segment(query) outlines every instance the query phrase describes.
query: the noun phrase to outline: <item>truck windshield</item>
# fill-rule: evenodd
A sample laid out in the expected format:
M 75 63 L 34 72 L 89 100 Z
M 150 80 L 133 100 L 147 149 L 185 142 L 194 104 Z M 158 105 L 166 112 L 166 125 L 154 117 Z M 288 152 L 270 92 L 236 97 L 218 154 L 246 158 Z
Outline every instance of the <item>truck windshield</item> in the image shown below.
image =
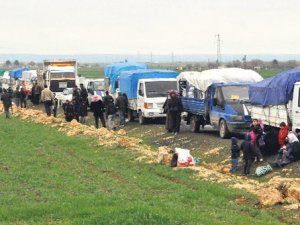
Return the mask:
M 56 73 L 51 73 L 51 79 L 54 78 L 75 78 L 75 73 L 73 72 L 54 72 Z
M 177 82 L 175 81 L 156 81 L 152 82 L 147 82 L 145 83 L 146 95 L 148 98 L 155 97 L 167 97 L 169 89 L 170 90 L 177 90 Z
M 249 87 L 247 86 L 224 86 L 226 87 L 222 87 L 222 91 L 225 101 L 233 101 L 238 100 L 247 101 L 249 100 L 249 96 L 248 93 Z
M 95 81 L 94 84 L 94 90 L 105 90 L 105 86 L 104 81 Z

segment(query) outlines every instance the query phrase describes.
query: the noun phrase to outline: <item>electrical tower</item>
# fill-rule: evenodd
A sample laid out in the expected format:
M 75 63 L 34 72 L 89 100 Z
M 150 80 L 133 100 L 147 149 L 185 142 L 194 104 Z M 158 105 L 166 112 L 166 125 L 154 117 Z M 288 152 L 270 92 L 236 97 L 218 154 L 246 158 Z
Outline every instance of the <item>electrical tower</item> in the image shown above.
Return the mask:
M 220 34 L 218 34 L 214 36 L 217 38 L 217 62 L 216 60 L 217 64 L 218 68 L 221 64 L 221 41 Z

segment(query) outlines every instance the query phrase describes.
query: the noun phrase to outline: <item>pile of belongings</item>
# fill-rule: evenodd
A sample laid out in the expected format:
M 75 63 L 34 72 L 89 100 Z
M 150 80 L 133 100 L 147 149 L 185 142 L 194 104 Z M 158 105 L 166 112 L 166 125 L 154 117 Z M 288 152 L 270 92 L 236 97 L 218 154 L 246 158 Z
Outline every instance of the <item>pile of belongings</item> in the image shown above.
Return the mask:
M 272 172 L 272 167 L 268 164 L 269 165 L 257 167 L 255 173 L 256 176 L 262 176 L 270 172 Z

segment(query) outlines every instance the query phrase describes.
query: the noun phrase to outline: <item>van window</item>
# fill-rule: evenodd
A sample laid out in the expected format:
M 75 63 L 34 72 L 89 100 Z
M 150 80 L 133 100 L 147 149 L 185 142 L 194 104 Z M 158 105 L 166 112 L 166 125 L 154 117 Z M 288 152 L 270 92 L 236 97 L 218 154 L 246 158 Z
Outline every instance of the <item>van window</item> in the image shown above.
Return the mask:
M 139 86 L 139 94 L 140 96 L 144 96 L 144 92 L 143 83 L 140 83 Z

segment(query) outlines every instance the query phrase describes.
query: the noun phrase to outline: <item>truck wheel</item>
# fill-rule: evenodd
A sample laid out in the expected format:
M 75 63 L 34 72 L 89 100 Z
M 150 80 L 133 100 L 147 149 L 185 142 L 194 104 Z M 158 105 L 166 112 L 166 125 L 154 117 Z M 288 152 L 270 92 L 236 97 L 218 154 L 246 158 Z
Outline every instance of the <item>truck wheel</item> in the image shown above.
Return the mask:
M 190 128 L 192 132 L 197 133 L 199 132 L 200 128 L 200 122 L 198 121 L 196 116 L 191 116 L 190 121 Z
M 138 116 L 139 120 L 139 124 L 141 125 L 145 124 L 145 118 L 142 114 L 142 112 L 139 112 Z
M 133 120 L 134 122 L 134 118 L 132 110 L 128 109 L 128 111 L 127 115 L 128 121 L 132 122 Z
M 226 139 L 224 138 L 228 138 L 229 134 L 228 128 L 225 120 L 223 118 L 220 122 L 219 130 L 219 134 L 221 138 Z

